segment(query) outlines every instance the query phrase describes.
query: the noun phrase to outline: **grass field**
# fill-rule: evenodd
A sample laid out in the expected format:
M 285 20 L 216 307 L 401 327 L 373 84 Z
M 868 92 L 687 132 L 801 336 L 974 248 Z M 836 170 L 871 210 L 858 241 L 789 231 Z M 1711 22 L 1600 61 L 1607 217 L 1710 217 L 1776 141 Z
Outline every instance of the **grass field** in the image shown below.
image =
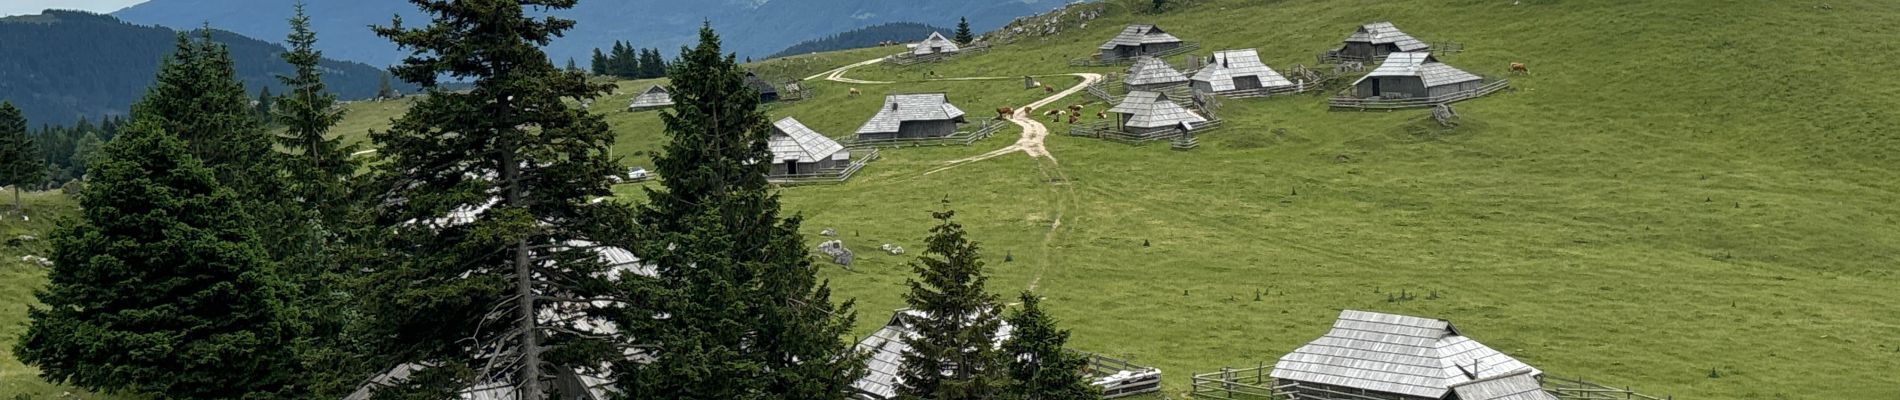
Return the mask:
M 22 257 L 29 256 L 50 257 L 50 246 L 45 239 L 57 221 L 77 214 L 77 203 L 56 191 L 27 193 L 22 196 L 30 220 L 23 220 L 13 210 L 11 188 L 5 191 L 6 203 L 0 215 L 5 220 L 0 222 L 0 241 L 0 399 L 112 399 L 117 397 L 98 395 L 47 383 L 37 377 L 37 370 L 23 365 L 13 357 L 12 349 L 26 329 L 28 306 L 37 303 L 33 295 L 46 281 L 46 270 L 40 266 L 23 262 Z M 10 242 L 23 236 L 33 236 L 37 240 L 21 241 L 17 246 Z
M 826 268 L 838 297 L 858 300 L 859 334 L 869 333 L 895 309 L 934 208 L 947 197 L 986 252 L 993 291 L 1006 296 L 1033 287 L 1073 334 L 1072 346 L 1163 368 L 1169 393 L 1185 392 L 1188 374 L 1267 363 L 1325 332 L 1340 308 L 1365 309 L 1450 319 L 1469 335 L 1551 373 L 1686 399 L 1900 399 L 1900 220 L 1900 131 L 1900 79 L 1892 75 L 1900 9 L 1872 0 L 1808 2 L 1569 1 L 1177 0 L 1182 8 L 1154 16 L 1138 10 L 1148 1 L 1110 0 L 1106 17 L 1047 38 L 1025 38 L 981 54 L 907 68 L 877 64 L 849 72 L 853 79 L 901 81 L 891 86 L 815 82 L 820 99 L 770 106 L 771 117 L 794 116 L 834 138 L 850 135 L 887 92 L 944 91 L 976 119 L 998 106 L 1024 104 L 1043 96 L 1016 81 L 920 82 L 924 70 L 951 77 L 1040 75 L 1090 71 L 1066 67 L 1129 22 L 1151 22 L 1211 50 L 1255 47 L 1272 67 L 1285 70 L 1333 47 L 1359 23 L 1388 19 L 1421 40 L 1463 42 L 1467 50 L 1443 61 L 1481 75 L 1502 75 L 1508 62 L 1526 62 L 1536 75 L 1512 78 L 1518 90 L 1457 105 L 1465 124 L 1441 129 L 1421 112 L 1332 112 L 1318 95 L 1227 102 L 1221 116 L 1230 123 L 1189 153 L 1067 137 L 1058 123 L 1047 146 L 1057 161 L 1012 155 L 925 175 L 943 163 L 1007 146 L 1018 132 L 1013 126 L 974 146 L 892 149 L 845 185 L 786 188 L 787 207 L 803 214 L 813 244 L 828 226 L 860 255 L 854 269 Z M 663 141 L 655 112 L 625 113 L 625 103 L 649 82 L 622 82 L 620 94 L 594 103 L 621 135 L 616 154 L 641 167 Z M 892 52 L 876 48 L 767 61 L 754 66 L 775 79 L 801 77 Z M 357 103 L 341 134 L 377 128 L 401 109 L 388 103 Z M 0 399 L 20 376 L 8 358 L 0 361 Z M 883 242 L 910 248 L 906 257 L 875 253 Z M 639 201 L 638 186 L 618 188 L 629 201 Z M 1071 78 L 1044 78 L 1060 88 L 1075 84 Z M 1399 291 L 1418 295 L 1413 300 L 1387 301 Z

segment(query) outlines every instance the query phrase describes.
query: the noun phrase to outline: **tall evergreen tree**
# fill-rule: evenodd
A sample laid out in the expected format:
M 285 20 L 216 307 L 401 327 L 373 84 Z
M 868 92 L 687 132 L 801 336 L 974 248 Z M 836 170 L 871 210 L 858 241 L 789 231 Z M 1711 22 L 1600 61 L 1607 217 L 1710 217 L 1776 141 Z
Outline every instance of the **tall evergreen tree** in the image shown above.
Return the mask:
M 377 97 L 380 99 L 395 99 L 400 97 L 400 93 L 392 87 L 390 75 L 385 74 L 379 77 Z
M 684 50 L 669 72 L 676 108 L 660 116 L 671 139 L 655 162 L 664 190 L 648 189 L 649 201 L 638 210 L 640 232 L 634 251 L 657 267 L 658 279 L 633 282 L 634 303 L 651 308 L 631 309 L 617 321 L 634 337 L 651 344 L 652 363 L 621 363 L 618 383 L 631 398 L 724 399 L 842 399 L 863 372 L 863 359 L 843 338 L 855 320 L 851 301 L 834 307 L 827 282 L 819 282 L 799 231 L 801 217 L 781 217 L 779 197 L 766 180 L 769 165 L 755 161 L 771 157 L 766 145 L 771 128 L 733 55 L 722 52 L 719 38 L 708 25 L 702 27 L 698 46 Z
M 1002 344 L 1003 356 L 1007 363 L 1011 381 L 1004 398 L 1014 400 L 1083 400 L 1100 398 L 1100 392 L 1083 373 L 1089 362 L 1085 356 L 1063 350 L 1070 332 L 1056 328 L 1056 321 L 1040 308 L 1040 299 L 1030 292 L 1020 294 L 1021 308 L 1010 315 L 1006 321 L 1013 327 L 1010 338 Z
M 985 277 L 977 243 L 968 240 L 962 225 L 954 221 L 955 211 L 933 212 L 940 225 L 932 228 L 925 252 L 911 268 L 918 276 L 908 281 L 909 291 L 904 297 L 910 309 L 924 313 L 927 317 L 912 320 L 912 328 L 917 335 L 907 340 L 909 349 L 902 354 L 904 363 L 899 373 L 898 396 L 905 399 L 962 400 L 990 399 L 998 395 L 1007 383 L 1003 360 L 995 345 L 995 336 L 1000 328 L 1002 308 L 996 296 L 985 291 Z
M 645 69 L 643 73 L 643 78 L 658 78 L 666 76 L 667 63 L 661 54 L 658 49 L 647 49 L 642 54 L 643 59 L 642 65 Z
M 214 172 L 219 181 L 247 200 L 270 199 L 277 195 L 273 182 L 276 171 L 271 135 L 261 125 L 248 93 L 236 77 L 235 66 L 224 45 L 211 41 L 209 29 L 200 29 L 194 38 L 187 34 L 179 34 L 175 52 L 161 64 L 157 80 L 144 98 L 134 105 L 133 114 L 152 119 L 163 131 L 174 134 L 185 142 L 188 150 Z
M 608 75 L 608 58 L 603 54 L 599 48 L 594 48 L 591 60 L 591 72 L 595 75 L 600 76 L 604 76 Z
M 43 305 L 29 310 L 30 326 L 14 351 L 21 361 L 38 367 L 46 379 L 98 391 L 125 391 L 161 399 L 301 398 L 296 382 L 300 369 L 289 349 L 299 328 L 286 306 L 287 285 L 279 279 L 244 210 L 242 196 L 218 183 L 214 172 L 189 153 L 185 142 L 165 131 L 159 118 L 147 115 L 105 146 L 105 154 L 93 168 L 93 179 L 80 199 L 81 217 L 51 233 L 54 266 L 47 289 L 36 294 Z
M 388 130 L 371 136 L 381 147 L 378 186 L 389 191 L 378 199 L 383 257 L 369 267 L 362 311 L 374 319 L 367 334 L 378 339 L 374 354 L 389 367 L 405 362 L 424 367 L 403 384 L 381 394 L 446 398 L 472 384 L 491 383 L 515 386 L 522 400 L 548 399 L 558 375 L 626 356 L 570 312 L 599 313 L 608 306 L 609 268 L 587 243 L 603 243 L 598 237 L 629 225 L 625 210 L 610 201 L 590 205 L 589 198 L 611 196 L 608 179 L 619 169 L 608 154 L 614 138 L 603 118 L 570 105 L 569 100 L 594 98 L 608 92 L 609 86 L 588 84 L 585 74 L 558 70 L 540 49 L 574 25 L 570 20 L 532 15 L 525 8 L 557 12 L 575 6 L 576 0 L 409 0 L 433 19 L 427 27 L 407 28 L 400 19 L 374 30 L 413 54 L 392 70 L 397 76 L 431 90 Z M 444 77 L 469 82 L 467 91 L 444 91 L 438 83 Z
M 0 102 L 0 186 L 9 186 L 13 188 L 15 212 L 24 212 L 20 194 L 23 185 L 37 185 L 45 182 L 47 178 L 43 155 L 27 131 L 27 122 L 24 117 L 22 111 L 9 102 Z
M 967 18 L 960 18 L 953 40 L 954 40 L 960 44 L 969 44 L 975 41 L 975 38 L 968 23 Z
M 571 57 L 567 59 L 564 70 L 567 71 L 581 72 L 582 71 L 578 66 L 574 58 Z
M 254 102 L 255 112 L 262 124 L 268 126 L 273 123 L 272 110 L 275 99 L 269 87 L 267 86 L 261 88 L 258 96 Z

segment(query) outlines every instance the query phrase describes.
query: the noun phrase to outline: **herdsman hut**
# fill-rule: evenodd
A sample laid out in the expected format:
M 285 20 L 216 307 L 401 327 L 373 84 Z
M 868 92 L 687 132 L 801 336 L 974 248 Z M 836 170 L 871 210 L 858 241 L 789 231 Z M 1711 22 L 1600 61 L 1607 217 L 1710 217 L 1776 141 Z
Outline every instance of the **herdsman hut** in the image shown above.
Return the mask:
M 1483 78 L 1442 63 L 1430 54 L 1423 52 L 1400 52 L 1391 54 L 1378 67 L 1354 83 L 1354 95 L 1359 98 L 1432 98 L 1480 89 L 1483 85 Z
M 758 92 L 762 103 L 769 103 L 779 101 L 779 96 L 778 89 L 772 84 L 752 72 L 748 71 L 745 76 L 744 83 L 749 87 Z
M 1126 59 L 1169 51 L 1184 46 L 1182 40 L 1154 25 L 1140 24 L 1130 24 L 1115 37 L 1098 47 L 1102 60 L 1115 60 Z
M 1121 102 L 1107 112 L 1120 114 L 1117 120 L 1119 132 L 1150 138 L 1171 137 L 1192 132 L 1200 124 L 1207 123 L 1207 119 L 1181 106 L 1162 93 L 1146 91 L 1132 91 Z
M 1127 91 L 1156 91 L 1167 88 L 1189 84 L 1189 78 L 1159 58 L 1142 56 L 1128 69 L 1124 84 Z
M 629 107 L 629 111 L 641 111 L 665 108 L 673 106 L 675 104 L 670 95 L 662 86 L 654 85 L 645 90 L 633 100 Z
M 911 55 L 916 56 L 927 56 L 943 54 L 952 54 L 960 51 L 958 44 L 946 38 L 938 32 L 933 32 L 929 37 L 922 41 L 911 46 Z
M 846 168 L 850 162 L 850 152 L 839 143 L 813 130 L 792 117 L 786 117 L 774 123 L 774 130 L 768 141 L 768 146 L 773 156 L 773 162 L 769 176 L 776 177 L 807 175 Z
M 1344 40 L 1344 46 L 1335 53 L 1343 59 L 1366 61 L 1398 52 L 1407 52 L 1428 51 L 1431 46 L 1401 31 L 1389 22 L 1376 22 L 1361 26 Z
M 918 336 L 915 332 L 912 321 L 930 316 L 920 311 L 903 309 L 896 311 L 884 327 L 859 341 L 855 350 L 871 355 L 866 361 L 867 374 L 853 383 L 854 393 L 853 398 L 861 400 L 886 400 L 896 398 L 899 375 L 904 363 L 902 354 L 910 348 L 907 341 Z M 1105 359 L 1091 355 L 1092 361 L 1086 374 L 1094 385 L 1101 389 L 1104 400 L 1159 391 L 1161 370 L 1120 362 L 1098 362 Z M 1013 326 L 1003 321 L 993 337 L 998 347 L 1013 334 Z
M 1291 398 L 1325 400 L 1552 400 L 1537 384 L 1542 372 L 1511 357 L 1464 336 L 1449 321 L 1346 309 L 1339 316 L 1330 332 L 1282 357 L 1270 373 L 1277 386 L 1286 386 Z
M 1249 90 L 1269 89 L 1294 86 L 1294 84 L 1280 74 L 1261 62 L 1255 49 L 1243 49 L 1239 50 L 1227 50 L 1216 52 L 1207 59 L 1208 64 L 1189 78 L 1195 90 L 1205 93 L 1216 93 Z
M 879 111 L 856 131 L 857 140 L 878 140 L 930 138 L 951 136 L 957 132 L 959 124 L 966 122 L 965 113 L 948 101 L 945 93 L 924 93 L 920 94 L 890 94 Z

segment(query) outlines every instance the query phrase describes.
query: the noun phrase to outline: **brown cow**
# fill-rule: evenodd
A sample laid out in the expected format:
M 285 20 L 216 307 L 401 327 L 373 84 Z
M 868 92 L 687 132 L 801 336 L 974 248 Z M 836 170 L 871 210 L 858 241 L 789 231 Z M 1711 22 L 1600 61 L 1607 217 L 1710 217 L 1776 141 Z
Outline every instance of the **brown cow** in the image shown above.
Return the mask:
M 1001 107 L 996 109 L 998 116 L 995 118 L 998 120 L 1002 120 L 1007 118 L 1014 113 L 1013 109 L 1009 107 Z
M 1043 115 L 1048 116 L 1057 116 L 1061 114 L 1063 112 L 1060 110 L 1049 110 L 1043 113 Z
M 1525 75 L 1530 75 L 1530 72 L 1528 70 L 1527 65 L 1521 62 L 1513 62 L 1509 64 L 1510 71 L 1513 75 L 1521 73 Z
M 1080 104 L 1075 104 L 1077 105 L 1073 105 L 1069 106 L 1069 110 L 1072 112 L 1079 112 L 1081 111 L 1086 107 Z
M 1079 114 L 1070 114 L 1068 122 L 1069 124 L 1073 124 L 1077 123 L 1079 118 Z
M 1099 120 L 1100 119 L 1106 119 L 1107 115 L 1106 111 L 1101 111 L 1096 114 Z
M 857 88 L 854 87 L 849 89 L 849 95 L 852 96 L 857 96 L 861 94 L 861 91 Z
M 1051 86 L 1045 86 L 1047 85 L 1043 86 L 1045 93 L 1054 93 L 1057 91 Z

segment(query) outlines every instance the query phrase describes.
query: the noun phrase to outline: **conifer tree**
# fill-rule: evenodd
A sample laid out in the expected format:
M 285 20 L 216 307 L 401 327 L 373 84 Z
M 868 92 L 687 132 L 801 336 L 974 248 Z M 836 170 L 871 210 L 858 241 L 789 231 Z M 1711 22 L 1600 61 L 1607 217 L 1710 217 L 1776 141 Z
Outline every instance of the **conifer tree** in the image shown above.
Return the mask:
M 281 281 L 244 212 L 242 196 L 218 183 L 212 171 L 188 152 L 185 142 L 165 131 L 157 118 L 147 115 L 105 146 L 104 155 L 93 165 L 91 182 L 80 199 L 82 217 L 59 228 L 49 236 L 54 249 L 49 287 L 36 295 L 45 306 L 29 310 L 31 324 L 14 351 L 22 362 L 38 367 L 46 379 L 97 391 L 129 392 L 160 399 L 300 398 L 299 367 L 289 349 L 299 329 L 287 307 L 287 285 Z
M 955 211 L 947 210 L 933 213 L 940 225 L 932 228 L 925 252 L 911 268 L 918 275 L 907 282 L 911 290 L 903 296 L 911 310 L 922 312 L 926 317 L 910 320 L 915 335 L 905 342 L 910 348 L 902 354 L 904 363 L 899 372 L 898 396 L 904 399 L 963 400 L 991 399 L 1000 394 L 1007 382 L 1003 360 L 995 345 L 995 337 L 1000 327 L 1002 309 L 997 297 L 984 291 L 986 280 L 977 244 L 967 239 L 963 226 L 953 220 Z
M 604 76 L 608 75 L 608 58 L 603 54 L 599 48 L 595 48 L 590 61 L 592 74 L 598 76 Z
M 46 169 L 40 149 L 27 132 L 27 123 L 21 111 L 10 102 L 0 102 L 0 186 L 10 186 L 13 190 L 15 212 L 24 212 L 20 194 L 22 186 L 42 184 L 46 181 Z
M 392 86 L 390 76 L 386 74 L 379 76 L 378 90 L 377 95 L 378 99 L 395 99 L 400 97 L 400 95 Z
M 1040 299 L 1030 292 L 1025 291 L 1020 295 L 1021 308 L 1010 315 L 1006 321 L 1013 327 L 1010 338 L 1002 344 L 1003 358 L 1007 360 L 1010 382 L 1004 398 L 1014 400 L 1083 400 L 1100 398 L 1100 390 L 1091 385 L 1084 373 L 1088 361 L 1085 356 L 1064 350 L 1070 332 L 1056 328 L 1056 321 L 1040 308 Z
M 399 19 L 374 31 L 412 53 L 393 73 L 430 91 L 390 128 L 371 136 L 381 147 L 377 186 L 384 189 L 376 225 L 390 234 L 378 238 L 384 256 L 368 266 L 362 311 L 373 319 L 366 334 L 377 339 L 373 352 L 386 367 L 407 363 L 423 366 L 404 383 L 378 394 L 443 399 L 474 384 L 501 384 L 516 387 L 519 400 L 549 399 L 557 377 L 570 371 L 592 369 L 609 360 L 626 358 L 622 349 L 570 313 L 597 314 L 616 303 L 608 295 L 610 271 L 591 244 L 629 222 L 614 202 L 589 203 L 590 198 L 610 196 L 608 179 L 620 169 L 608 155 L 614 137 L 603 119 L 569 103 L 604 95 L 610 87 L 588 83 L 585 74 L 558 70 L 540 49 L 574 25 L 572 21 L 529 14 L 527 7 L 557 13 L 575 6 L 576 0 L 409 0 L 432 18 L 428 27 L 406 28 Z M 447 77 L 469 83 L 466 91 L 443 91 L 439 79 Z
M 975 41 L 975 38 L 968 23 L 967 18 L 960 18 L 953 40 L 960 44 L 969 44 Z
M 254 200 L 274 199 L 278 194 L 273 181 L 276 171 L 271 135 L 262 126 L 247 91 L 236 77 L 235 66 L 225 46 L 212 40 L 209 29 L 197 30 L 195 40 L 190 34 L 180 33 L 174 53 L 161 64 L 156 83 L 133 108 L 133 114 L 149 118 L 162 130 L 175 135 L 185 142 L 188 150 L 216 175 L 218 181 L 244 198 L 247 206 Z
M 651 307 L 630 310 L 617 321 L 633 336 L 651 345 L 652 363 L 623 363 L 617 368 L 619 384 L 631 398 L 728 399 L 843 399 L 863 370 L 863 359 L 843 338 L 855 320 L 851 302 L 833 306 L 827 282 L 820 282 L 799 231 L 801 217 L 781 217 L 779 197 L 766 180 L 769 165 L 755 161 L 770 158 L 766 143 L 772 128 L 758 106 L 758 95 L 744 84 L 744 74 L 731 54 L 722 52 L 719 38 L 708 25 L 702 27 L 698 46 L 684 50 L 669 72 L 676 107 L 660 116 L 671 139 L 655 162 L 664 190 L 648 189 L 649 201 L 638 210 L 640 232 L 634 252 L 657 267 L 657 280 L 635 282 L 633 303 Z
M 269 87 L 266 86 L 261 88 L 258 96 L 255 101 L 255 112 L 258 116 L 262 124 L 268 126 L 273 123 L 272 110 L 275 99 Z

